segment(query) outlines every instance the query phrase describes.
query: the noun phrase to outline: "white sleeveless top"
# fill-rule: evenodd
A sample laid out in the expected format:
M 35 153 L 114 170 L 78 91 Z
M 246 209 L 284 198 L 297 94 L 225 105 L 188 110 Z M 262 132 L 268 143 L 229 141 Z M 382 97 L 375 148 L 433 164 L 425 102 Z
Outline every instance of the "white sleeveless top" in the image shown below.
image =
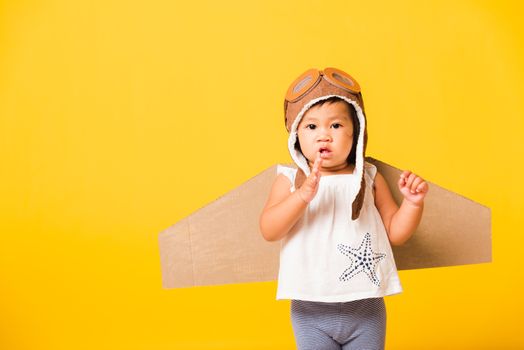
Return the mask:
M 305 210 L 304 214 L 281 241 L 279 274 L 278 279 L 277 299 L 294 299 L 325 302 L 343 302 L 366 298 L 379 297 L 401 293 L 402 289 L 388 237 L 380 215 L 375 205 L 372 189 L 377 167 L 365 161 L 364 169 L 366 184 L 365 197 L 359 218 L 353 222 L 351 218 L 351 204 L 348 199 L 355 190 L 354 184 L 357 180 L 353 174 L 341 174 L 321 176 L 317 194 Z M 291 192 L 295 191 L 294 182 L 297 169 L 278 165 L 277 174 L 283 173 L 291 182 Z

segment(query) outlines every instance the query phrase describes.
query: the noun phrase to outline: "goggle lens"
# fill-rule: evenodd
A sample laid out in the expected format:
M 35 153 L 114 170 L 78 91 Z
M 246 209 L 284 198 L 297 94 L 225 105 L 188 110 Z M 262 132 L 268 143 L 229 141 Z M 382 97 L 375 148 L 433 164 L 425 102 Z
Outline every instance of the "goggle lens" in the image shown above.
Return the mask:
M 360 85 L 348 74 L 342 71 L 335 68 L 326 68 L 324 71 L 324 75 L 329 82 L 347 90 L 353 93 L 359 94 L 360 90 Z
M 312 78 L 311 76 L 307 76 L 294 87 L 293 92 L 295 94 L 301 90 L 306 84 L 312 80 Z
M 316 69 L 310 69 L 297 78 L 290 86 L 286 94 L 286 101 L 292 102 L 298 99 L 302 96 L 314 86 L 319 80 L 320 76 L 320 72 Z

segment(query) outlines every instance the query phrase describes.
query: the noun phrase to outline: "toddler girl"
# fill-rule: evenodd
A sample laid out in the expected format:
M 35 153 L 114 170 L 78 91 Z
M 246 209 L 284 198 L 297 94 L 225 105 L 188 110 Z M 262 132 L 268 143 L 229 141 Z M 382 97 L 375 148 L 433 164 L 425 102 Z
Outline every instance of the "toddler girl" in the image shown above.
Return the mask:
M 359 84 L 348 74 L 335 68 L 327 68 L 322 71 L 311 69 L 302 74 L 289 87 L 284 103 L 286 127 L 289 133 L 288 147 L 297 169 L 278 165 L 276 178 L 260 218 L 260 231 L 267 241 L 281 240 L 277 299 L 291 299 L 291 321 L 298 349 L 383 349 L 385 345 L 386 313 L 383 296 L 401 293 L 402 290 L 390 244 L 401 245 L 412 235 L 420 220 L 423 209 L 423 200 L 429 187 L 424 180 L 409 171 L 404 171 L 397 182 L 404 199 L 399 209 L 384 179 L 373 164 L 364 161 L 367 141 L 366 120 Z

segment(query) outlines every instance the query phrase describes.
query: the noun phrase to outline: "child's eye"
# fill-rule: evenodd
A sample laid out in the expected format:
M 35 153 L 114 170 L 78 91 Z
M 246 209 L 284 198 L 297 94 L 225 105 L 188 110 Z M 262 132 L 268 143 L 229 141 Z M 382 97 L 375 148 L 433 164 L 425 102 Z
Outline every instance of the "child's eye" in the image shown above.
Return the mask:
M 307 126 L 306 124 L 306 129 L 311 129 L 311 130 L 315 129 L 316 126 L 313 124 L 308 124 Z
M 334 128 L 337 129 L 342 126 L 342 125 L 338 123 L 334 123 L 332 126 L 336 127 Z

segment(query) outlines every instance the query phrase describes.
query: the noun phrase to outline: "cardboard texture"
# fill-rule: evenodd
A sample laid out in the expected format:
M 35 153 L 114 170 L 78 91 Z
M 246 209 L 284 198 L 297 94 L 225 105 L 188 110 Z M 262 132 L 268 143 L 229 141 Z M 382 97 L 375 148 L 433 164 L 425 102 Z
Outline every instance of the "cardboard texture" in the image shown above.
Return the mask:
M 276 164 L 216 200 L 176 223 L 159 234 L 159 241 L 163 288 L 172 288 L 278 280 L 280 242 L 266 242 L 259 231 L 259 218 L 276 174 Z M 398 270 L 451 266 L 491 262 L 491 209 L 432 183 L 425 179 L 431 188 L 425 198 L 425 206 L 420 225 L 414 234 L 404 245 L 392 247 Z M 396 184 L 402 170 L 367 156 L 366 161 L 374 164 L 386 180 L 398 205 L 403 198 Z M 284 165 L 297 168 L 294 164 Z

